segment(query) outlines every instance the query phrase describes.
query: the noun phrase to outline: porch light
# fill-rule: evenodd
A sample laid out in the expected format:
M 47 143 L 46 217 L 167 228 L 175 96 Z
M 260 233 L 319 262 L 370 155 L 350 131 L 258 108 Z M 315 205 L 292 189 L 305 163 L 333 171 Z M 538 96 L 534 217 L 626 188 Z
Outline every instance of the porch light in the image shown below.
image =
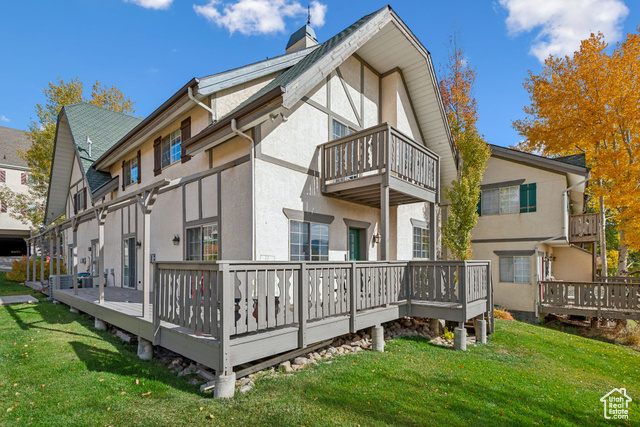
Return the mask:
M 180 241 L 180 236 L 177 234 L 175 234 L 172 240 L 172 242 L 174 245 L 178 245 Z
M 381 239 L 381 236 L 379 232 L 377 233 L 372 237 L 374 237 L 374 241 L 376 244 L 380 243 Z
M 137 247 L 141 247 L 142 245 L 141 241 L 136 241 L 136 245 Z

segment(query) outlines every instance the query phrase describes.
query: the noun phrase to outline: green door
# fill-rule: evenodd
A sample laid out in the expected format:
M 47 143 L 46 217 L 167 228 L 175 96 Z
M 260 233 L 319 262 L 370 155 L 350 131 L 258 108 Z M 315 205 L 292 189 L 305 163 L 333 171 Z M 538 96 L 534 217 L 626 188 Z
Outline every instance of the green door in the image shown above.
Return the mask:
M 362 260 L 360 243 L 361 239 L 361 234 L 362 230 L 353 228 L 349 228 L 349 260 L 353 261 Z

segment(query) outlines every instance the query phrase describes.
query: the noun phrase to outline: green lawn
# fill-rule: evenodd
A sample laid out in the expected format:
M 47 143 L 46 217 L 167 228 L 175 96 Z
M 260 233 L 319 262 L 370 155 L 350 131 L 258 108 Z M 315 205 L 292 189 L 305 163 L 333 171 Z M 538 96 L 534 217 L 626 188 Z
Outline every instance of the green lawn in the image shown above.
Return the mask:
M 385 354 L 364 352 L 344 357 L 298 372 L 296 376 L 258 379 L 254 391 L 227 401 L 213 399 L 185 381 L 172 375 L 158 362 L 137 360 L 135 347 L 123 344 L 107 333 L 93 330 L 93 320 L 69 312 L 65 306 L 42 302 L 38 304 L 0 307 L 0 424 L 26 423 L 53 425 L 197 425 L 201 424 L 308 425 L 447 425 L 532 424 L 554 425 L 605 424 L 599 398 L 614 387 L 626 387 L 632 399 L 630 425 L 640 423 L 640 355 L 626 348 L 519 322 L 496 321 L 496 330 L 486 346 L 471 347 L 464 353 L 438 347 L 421 338 L 398 339 L 388 343 Z M 0 295 L 13 292 L 18 285 L 8 283 L 0 272 Z M 615 420 L 611 425 L 625 425 Z

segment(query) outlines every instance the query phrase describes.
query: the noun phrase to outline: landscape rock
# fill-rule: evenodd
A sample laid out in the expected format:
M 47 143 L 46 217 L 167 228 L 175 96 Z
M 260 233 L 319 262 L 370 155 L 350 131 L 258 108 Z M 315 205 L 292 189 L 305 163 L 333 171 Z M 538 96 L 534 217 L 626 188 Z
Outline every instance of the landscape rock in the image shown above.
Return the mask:
M 303 357 L 296 357 L 293 363 L 296 365 L 306 365 L 309 361 L 307 358 Z

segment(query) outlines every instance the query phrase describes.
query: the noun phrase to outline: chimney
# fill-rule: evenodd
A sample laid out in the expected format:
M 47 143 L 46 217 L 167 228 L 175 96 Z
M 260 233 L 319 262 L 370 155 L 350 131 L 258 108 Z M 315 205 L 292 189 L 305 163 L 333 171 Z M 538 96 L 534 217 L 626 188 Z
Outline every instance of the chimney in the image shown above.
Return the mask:
M 286 53 L 291 53 L 314 46 L 318 45 L 318 41 L 315 34 L 314 30 L 307 24 L 306 24 L 291 35 L 286 47 Z

